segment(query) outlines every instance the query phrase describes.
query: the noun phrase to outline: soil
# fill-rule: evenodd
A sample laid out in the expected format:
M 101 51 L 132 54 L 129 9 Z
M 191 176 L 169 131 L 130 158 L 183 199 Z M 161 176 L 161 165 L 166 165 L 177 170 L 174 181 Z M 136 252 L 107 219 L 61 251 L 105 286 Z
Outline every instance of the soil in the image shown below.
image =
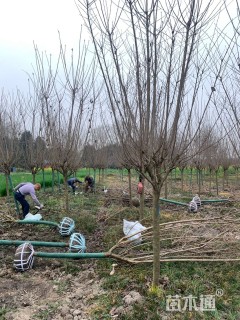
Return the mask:
M 96 260 L 74 260 L 74 272 L 71 270 L 72 266 L 68 266 L 68 259 L 51 259 L 35 257 L 34 261 L 33 268 L 24 272 L 18 271 L 13 267 L 14 257 L 17 246 L 12 246 L 0 245 L 0 252 L 1 265 L 0 274 L 0 320 L 30 320 L 34 319 L 55 320 L 65 319 L 82 320 L 92 319 L 90 314 L 93 309 L 97 307 L 96 298 L 103 293 L 101 282 L 96 272 Z M 16 223 L 0 223 L 0 239 L 44 241 L 45 242 L 67 242 L 69 237 L 62 237 L 55 227 L 50 226 L 32 225 L 23 225 Z M 86 238 L 88 252 L 96 252 L 101 251 L 99 244 L 103 231 L 100 223 L 98 229 L 94 233 Z M 67 252 L 67 248 L 41 247 L 35 247 L 35 251 L 54 252 Z M 0 198 L 0 214 L 7 212 L 6 199 Z M 44 216 L 44 220 L 54 220 L 49 216 Z M 101 211 L 99 210 L 99 217 L 101 221 Z M 108 186 L 112 187 L 111 182 Z M 119 190 L 115 193 L 119 194 Z M 116 185 L 114 181 L 115 189 Z
M 93 309 L 98 307 L 96 299 L 99 295 L 104 294 L 101 284 L 101 280 L 98 276 L 95 270 L 96 260 L 75 260 L 74 265 L 74 272 L 68 268 L 67 261 L 52 259 L 41 258 L 37 257 L 34 261 L 34 267 L 26 272 L 20 272 L 15 270 L 13 264 L 16 247 L 12 246 L 1 246 L 0 255 L 1 260 L 0 281 L 0 319 L 13 320 L 30 320 L 34 319 L 57 320 L 63 319 L 84 320 L 92 319 L 90 314 Z M 0 225 L 0 239 L 23 240 L 55 241 L 60 242 L 67 241 L 58 233 L 54 227 L 42 227 L 34 225 L 21 225 L 13 223 Z M 99 244 L 96 240 L 101 236 L 102 229 L 98 229 L 93 235 L 88 238 L 89 251 L 93 248 L 98 248 Z M 52 252 L 61 250 L 53 248 L 44 248 L 44 251 Z M 225 196 L 229 197 L 230 192 L 226 192 Z M 234 194 L 237 199 L 240 194 Z M 36 247 L 36 251 L 41 250 Z
M 35 257 L 33 268 L 24 272 L 18 271 L 13 267 L 14 257 L 16 246 L 1 246 L 0 257 L 2 262 L 0 273 L 0 319 L 17 320 L 44 319 L 58 320 L 59 319 L 71 319 L 78 320 L 91 319 L 90 314 L 91 309 L 95 307 L 94 298 L 103 293 L 100 280 L 95 272 L 95 261 L 75 260 L 74 265 L 75 271 L 68 270 L 67 261 Z M 33 225 L 5 224 L 0 229 L 0 239 L 23 240 L 27 239 L 31 240 L 64 242 L 68 239 L 62 237 L 55 228 L 47 226 L 43 227 Z M 67 252 L 67 248 L 46 248 L 42 251 L 57 252 Z M 88 239 L 88 243 L 93 244 L 94 239 Z M 39 247 L 35 247 L 35 251 L 40 251 Z

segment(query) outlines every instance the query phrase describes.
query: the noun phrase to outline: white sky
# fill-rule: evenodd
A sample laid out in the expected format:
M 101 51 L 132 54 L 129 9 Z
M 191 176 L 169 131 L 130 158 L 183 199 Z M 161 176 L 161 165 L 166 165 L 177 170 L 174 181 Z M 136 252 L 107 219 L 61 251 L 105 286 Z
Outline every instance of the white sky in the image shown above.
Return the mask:
M 58 31 L 60 31 L 63 44 L 66 44 L 69 50 L 78 43 L 81 24 L 81 19 L 74 0 L 0 0 L 0 89 L 5 88 L 6 91 L 15 91 L 16 87 L 23 91 L 26 87 L 27 81 L 27 72 L 31 73 L 33 70 L 32 66 L 35 62 L 33 41 L 38 47 L 40 52 L 44 52 L 55 55 L 59 52 L 59 42 Z
M 0 0 L 0 91 L 3 87 L 8 91 L 15 91 L 16 87 L 21 90 L 25 90 L 27 86 L 27 72 L 31 73 L 35 62 L 33 40 L 38 47 L 40 52 L 45 52 L 56 56 L 59 52 L 59 45 L 58 30 L 60 31 L 62 42 L 67 45 L 67 49 L 70 49 L 78 44 L 80 28 L 82 22 L 74 0 Z M 235 0 L 228 0 L 228 2 L 233 4 L 232 8 L 235 15 Z M 89 38 L 87 33 L 82 38 Z

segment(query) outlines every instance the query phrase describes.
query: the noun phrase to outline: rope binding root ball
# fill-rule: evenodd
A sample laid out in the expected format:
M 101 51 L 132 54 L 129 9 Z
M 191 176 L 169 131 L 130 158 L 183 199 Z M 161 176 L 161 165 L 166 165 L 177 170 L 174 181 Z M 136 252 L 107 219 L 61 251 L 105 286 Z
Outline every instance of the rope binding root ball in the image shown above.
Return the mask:
M 201 204 L 201 200 L 199 196 L 196 194 L 193 198 L 192 200 L 196 202 L 198 210 L 199 209 L 200 209 Z
M 188 208 L 188 212 L 191 212 L 196 213 L 198 209 L 197 204 L 196 202 L 192 200 L 189 204 Z
M 16 270 L 21 271 L 25 271 L 31 269 L 33 265 L 34 259 L 34 249 L 31 243 L 26 242 L 22 244 L 16 249 L 14 261 L 13 265 Z
M 16 250 L 15 255 L 13 266 L 16 270 L 21 271 L 26 271 L 32 268 L 33 266 L 34 261 L 34 257 L 37 253 L 35 252 L 33 247 L 31 243 L 27 242 L 25 242 L 18 246 Z M 69 244 L 69 251 L 75 253 L 84 253 L 86 250 L 86 246 L 85 239 L 83 235 L 79 233 L 73 233 L 70 238 Z M 41 244 L 44 245 L 44 243 Z
M 86 250 L 86 248 L 85 239 L 83 235 L 79 233 L 73 233 L 70 238 L 69 246 L 69 250 L 72 252 L 84 253 Z
M 62 236 L 66 236 L 70 235 L 73 231 L 75 227 L 75 223 L 74 220 L 68 217 L 64 217 L 62 221 L 60 223 L 58 227 L 59 227 L 59 231 Z

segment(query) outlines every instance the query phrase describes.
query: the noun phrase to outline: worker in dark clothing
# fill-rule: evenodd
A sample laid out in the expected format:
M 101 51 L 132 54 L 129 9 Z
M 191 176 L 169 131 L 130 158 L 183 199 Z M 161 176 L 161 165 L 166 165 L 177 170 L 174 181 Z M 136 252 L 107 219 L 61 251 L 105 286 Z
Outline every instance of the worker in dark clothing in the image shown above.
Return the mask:
M 88 175 L 86 176 L 84 182 L 85 180 L 85 191 L 86 193 L 91 192 L 95 191 L 94 190 L 94 181 L 93 177 L 92 177 Z
M 73 193 L 75 193 L 77 185 L 76 187 L 76 185 L 77 183 L 82 184 L 82 182 L 78 179 L 76 177 L 72 177 L 74 178 L 71 178 L 67 180 L 67 184 L 72 188 Z

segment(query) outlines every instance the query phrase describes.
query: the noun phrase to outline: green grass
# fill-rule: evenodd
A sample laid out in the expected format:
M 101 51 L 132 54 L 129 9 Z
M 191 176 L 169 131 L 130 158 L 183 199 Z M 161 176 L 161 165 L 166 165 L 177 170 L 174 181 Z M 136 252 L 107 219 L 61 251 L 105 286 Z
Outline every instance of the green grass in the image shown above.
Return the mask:
M 12 311 L 8 308 L 4 307 L 0 307 L 0 320 L 4 320 L 5 319 L 5 315 L 6 313 Z
M 98 272 L 102 279 L 104 279 L 103 286 L 107 293 L 98 298 L 99 303 L 99 307 L 92 310 L 92 314 L 93 319 L 111 319 L 109 313 L 112 309 L 123 305 L 123 298 L 129 291 L 134 290 L 139 292 L 144 298 L 144 304 L 140 305 L 134 305 L 130 312 L 117 318 L 123 320 L 146 319 L 157 320 L 165 316 L 172 320 L 178 319 L 205 320 L 217 319 L 221 320 L 226 319 L 240 319 L 240 268 L 239 263 L 201 262 L 187 262 L 161 263 L 161 285 L 156 289 L 151 288 L 152 276 L 152 265 L 137 265 L 137 266 L 118 263 L 114 276 L 109 276 L 113 260 L 98 260 Z M 199 306 L 201 296 L 211 295 L 215 297 L 216 307 L 216 311 L 190 311 L 188 310 L 181 312 L 166 311 L 167 297 L 172 296 L 180 295 L 183 308 L 184 298 L 191 295 L 196 297 L 196 301 Z M 119 221 L 117 217 L 107 220 L 107 225 L 104 236 L 104 248 L 110 248 L 122 235 L 122 220 Z M 163 212 L 161 222 L 169 221 L 169 214 L 165 217 Z M 150 222 L 151 217 L 150 212 L 146 211 L 146 221 Z M 131 217 L 131 209 L 127 208 L 125 217 Z M 219 288 L 223 291 L 223 295 L 218 297 L 216 293 Z M 172 219 L 177 220 L 181 217 L 176 212 Z M 132 210 L 132 221 L 136 212 Z M 167 283 L 163 284 L 165 279 L 167 279 Z
M 161 319 L 160 315 L 169 314 L 175 319 L 225 319 L 223 315 L 227 314 L 227 319 L 239 319 L 240 302 L 239 295 L 240 278 L 239 271 L 239 265 L 227 263 L 223 264 L 217 263 L 163 263 L 161 266 L 161 275 L 168 277 L 169 281 L 166 287 L 156 291 L 151 291 L 146 285 L 151 279 L 151 266 L 139 266 L 135 267 L 122 265 L 118 267 L 115 276 L 109 277 L 101 273 L 105 279 L 103 287 L 108 293 L 100 298 L 102 307 L 100 310 L 95 310 L 93 315 L 94 319 L 102 319 L 100 316 L 103 311 L 103 306 L 107 315 L 113 307 L 122 305 L 123 292 L 135 290 L 145 297 L 145 301 L 143 305 L 138 305 L 134 306 L 132 313 L 119 318 L 124 320 L 139 319 L 140 314 L 142 319 Z M 166 312 L 166 307 L 167 295 L 175 296 L 178 294 L 182 299 L 182 303 L 184 302 L 183 298 L 192 295 L 196 297 L 197 304 L 200 302 L 200 295 L 214 295 L 216 303 L 216 311 L 207 311 L 203 312 L 193 311 L 191 312 L 187 309 L 184 313 L 178 312 Z M 108 263 L 101 261 L 98 265 L 101 270 L 107 268 Z M 216 294 L 217 289 L 223 289 L 223 296 L 219 298 Z M 234 274 L 236 276 L 234 281 Z
M 49 303 L 46 307 L 39 310 L 37 314 L 33 315 L 33 319 L 43 319 L 41 320 L 51 319 L 54 315 L 59 307 L 59 304 L 57 303 Z
M 52 188 L 53 185 L 55 189 L 57 189 L 59 185 L 63 183 L 63 177 L 60 173 L 54 172 L 53 176 L 52 171 L 50 168 L 44 170 L 44 176 L 42 171 L 38 172 L 35 177 L 36 177 L 35 182 L 37 183 L 41 183 L 42 187 L 51 188 Z M 32 174 L 29 172 L 19 171 L 15 172 L 12 172 L 10 176 L 13 187 L 17 185 L 22 182 L 32 182 L 33 180 Z M 90 169 L 82 168 L 84 169 L 79 169 L 76 173 L 75 177 L 76 176 L 83 182 L 85 177 L 88 173 L 94 177 L 95 176 L 97 182 L 98 175 L 98 171 L 97 169 L 94 175 L 94 169 L 88 170 Z M 6 196 L 6 179 L 4 174 L 0 174 L 0 196 Z M 114 169 L 106 169 L 105 171 L 105 175 L 114 175 L 118 174 L 118 170 Z M 120 173 L 124 175 L 124 176 L 127 175 L 127 170 L 122 170 L 124 171 Z M 11 192 L 11 187 L 10 190 Z
M 103 319 L 111 319 L 109 313 L 112 308 L 123 305 L 123 297 L 131 290 L 138 291 L 144 298 L 144 304 L 134 305 L 128 314 L 120 316 L 117 319 L 128 320 L 140 319 L 157 320 L 167 316 L 172 320 L 178 319 L 185 320 L 240 319 L 240 263 L 192 262 L 161 263 L 161 283 L 157 289 L 151 287 L 152 277 L 152 265 L 131 265 L 119 262 L 114 276 L 109 276 L 111 265 L 115 261 L 111 259 L 101 259 L 96 261 L 96 271 L 103 280 L 103 288 L 106 292 L 95 298 L 98 305 L 91 310 L 92 319 L 98 320 Z M 99 240 L 99 247 L 95 250 L 105 252 L 110 248 L 123 236 L 122 227 L 122 219 L 133 220 L 138 220 L 138 210 L 134 208 L 126 208 L 118 213 L 119 209 L 122 209 L 120 205 L 113 205 L 103 210 L 108 210 L 109 218 L 102 224 L 96 219 L 103 203 L 99 195 L 91 194 L 87 196 L 80 194 L 76 196 L 69 193 L 70 213 L 76 224 L 76 231 L 82 233 L 89 238 L 100 227 L 104 229 L 102 236 Z M 198 311 L 172 312 L 166 312 L 166 303 L 168 295 L 174 296 L 178 294 L 181 298 L 191 295 L 196 296 L 198 303 L 201 295 L 215 295 L 216 311 L 196 312 Z M 51 209 L 49 219 L 53 221 L 60 221 L 65 214 L 63 193 L 59 191 L 55 185 L 53 194 L 50 185 L 45 193 L 41 189 L 39 198 L 44 199 L 45 207 Z M 74 275 L 78 273 L 80 262 L 64 260 L 61 268 L 67 273 Z M 161 211 L 161 222 L 166 222 L 183 218 L 182 213 L 175 211 L 171 214 L 166 215 Z M 39 319 L 46 319 L 54 314 L 56 306 L 48 306 L 39 313 Z M 30 174 L 12 173 L 14 183 L 25 181 L 26 177 L 30 178 Z M 151 209 L 146 207 L 144 224 L 151 224 Z M 188 202 L 190 197 L 180 194 L 175 201 Z M 216 289 L 223 289 L 223 296 L 216 296 Z M 63 282 L 58 291 L 64 291 L 67 284 Z M 44 175 L 51 183 L 51 172 Z M 219 210 L 224 216 L 224 211 L 228 211 L 227 207 Z M 0 309 L 0 318 L 7 311 Z M 4 177 L 0 175 L 0 184 L 1 188 Z M 36 230 L 40 233 L 42 226 L 37 226 Z M 40 182 L 43 175 L 39 174 L 38 178 Z M 240 203 L 233 204 L 238 209 Z M 163 284 L 164 276 L 167 281 Z M 91 248 L 93 253 L 95 248 Z M 85 176 L 86 170 L 82 175 Z M 81 176 L 80 172 L 77 176 Z

